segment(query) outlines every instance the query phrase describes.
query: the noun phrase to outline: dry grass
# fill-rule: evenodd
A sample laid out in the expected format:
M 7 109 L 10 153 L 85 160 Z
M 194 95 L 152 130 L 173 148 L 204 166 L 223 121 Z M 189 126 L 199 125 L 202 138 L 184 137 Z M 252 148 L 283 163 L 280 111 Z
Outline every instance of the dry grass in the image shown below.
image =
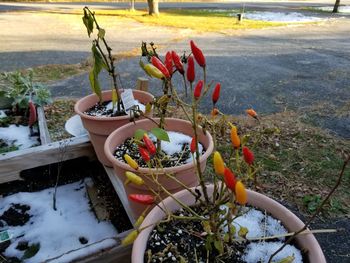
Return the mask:
M 47 121 L 48 128 L 52 141 L 57 141 L 65 139 L 72 136 L 66 132 L 65 128 L 65 123 L 68 119 L 74 115 L 74 108 L 75 100 L 55 100 L 51 105 L 45 106 L 45 114 Z

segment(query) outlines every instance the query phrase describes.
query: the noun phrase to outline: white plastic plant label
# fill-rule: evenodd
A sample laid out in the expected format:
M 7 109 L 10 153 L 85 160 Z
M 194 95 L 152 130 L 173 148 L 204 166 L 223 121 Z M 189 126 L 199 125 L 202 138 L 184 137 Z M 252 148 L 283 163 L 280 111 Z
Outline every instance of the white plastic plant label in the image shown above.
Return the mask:
M 0 243 L 5 242 L 11 239 L 11 237 L 7 230 L 5 231 L 0 232 Z
M 136 103 L 134 98 L 132 89 L 125 89 L 123 93 L 121 93 L 121 98 L 124 105 L 124 108 L 126 111 L 133 107 Z

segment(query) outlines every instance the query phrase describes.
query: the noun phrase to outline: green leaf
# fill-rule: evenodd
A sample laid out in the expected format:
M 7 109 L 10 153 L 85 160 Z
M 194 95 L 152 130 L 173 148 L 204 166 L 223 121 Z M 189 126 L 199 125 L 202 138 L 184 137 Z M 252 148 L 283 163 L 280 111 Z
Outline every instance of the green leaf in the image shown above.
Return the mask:
M 105 30 L 101 28 L 100 28 L 98 33 L 98 37 L 102 39 L 105 37 Z
M 37 253 L 40 249 L 40 243 L 36 243 L 31 245 L 25 250 L 23 257 L 22 255 L 22 260 L 30 258 L 36 255 Z
M 98 76 L 96 74 L 94 69 L 92 69 L 89 74 L 89 79 L 92 90 L 99 98 L 100 101 L 102 101 L 102 94 L 100 86 L 98 79 Z
M 214 243 L 214 247 L 216 248 L 220 255 L 223 254 L 224 250 L 223 242 L 220 240 L 215 240 Z
M 157 139 L 164 141 L 168 141 L 169 142 L 170 140 L 168 135 L 166 131 L 160 128 L 156 127 L 151 129 L 152 134 L 154 134 L 155 135 Z
M 136 140 L 140 140 L 142 139 L 144 134 L 148 132 L 142 129 L 137 129 L 135 132 L 134 137 Z
M 97 48 L 95 44 L 93 44 L 92 47 L 92 52 L 94 61 L 94 65 L 93 66 L 97 74 L 102 70 L 102 68 L 106 69 L 108 72 L 108 67 L 105 63 L 103 59 L 101 54 Z

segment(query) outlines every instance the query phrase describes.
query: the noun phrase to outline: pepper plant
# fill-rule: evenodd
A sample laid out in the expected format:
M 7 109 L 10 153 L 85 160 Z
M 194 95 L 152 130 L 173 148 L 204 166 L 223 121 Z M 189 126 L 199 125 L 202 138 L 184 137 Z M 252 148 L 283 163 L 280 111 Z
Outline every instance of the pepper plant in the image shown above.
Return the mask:
M 118 83 L 119 77 L 114 64 L 115 59 L 112 54 L 112 49 L 107 42 L 105 37 L 106 33 L 105 29 L 101 28 L 96 20 L 95 13 L 91 11 L 88 7 L 83 7 L 84 15 L 82 19 L 87 31 L 89 38 L 95 29 L 98 31 L 95 37 L 92 41 L 92 48 L 91 48 L 93 59 L 93 66 L 89 74 L 89 79 L 92 90 L 99 98 L 99 103 L 102 104 L 102 93 L 101 88 L 98 77 L 100 73 L 103 69 L 106 70 L 112 79 L 112 84 L 113 86 L 112 91 L 113 111 L 115 112 L 115 115 L 121 115 L 125 114 L 124 106 L 121 99 L 120 92 L 120 84 Z M 116 113 L 114 110 L 115 105 L 116 107 Z
M 236 240 L 234 236 L 232 227 L 228 227 L 228 233 L 223 229 L 230 226 L 240 208 L 247 203 L 247 194 L 243 183 L 255 177 L 257 170 L 254 164 L 254 154 L 241 140 L 236 126 L 229 122 L 227 118 L 216 106 L 220 96 L 221 84 L 216 84 L 211 95 L 213 106 L 211 117 L 199 113 L 198 109 L 201 102 L 213 86 L 212 83 L 208 84 L 206 78 L 206 61 L 202 52 L 192 40 L 190 44 L 192 53 L 182 59 L 174 51 L 166 53 L 164 64 L 160 59 L 153 45 L 151 51 L 146 51 L 146 44 L 142 45 L 143 53 L 150 63 L 146 64 L 141 60 L 140 64 L 147 74 L 162 80 L 164 94 L 158 101 L 165 96 L 183 110 L 187 119 L 191 122 L 194 135 L 189 146 L 196 174 L 201 187 L 201 191 L 191 189 L 172 175 L 165 173 L 166 177 L 176 182 L 196 198 L 198 204 L 201 208 L 200 214 L 192 207 L 188 206 L 179 200 L 158 181 L 158 176 L 150 170 L 147 180 L 137 175 L 138 164 L 129 156 L 125 154 L 124 159 L 135 172 L 126 172 L 127 183 L 132 183 L 138 185 L 144 185 L 152 194 L 147 195 L 133 194 L 129 196 L 130 200 L 147 206 L 163 200 L 164 193 L 174 199 L 190 215 L 183 219 L 169 212 L 163 222 L 171 220 L 178 220 L 182 219 L 200 221 L 205 231 L 206 247 L 211 250 L 216 250 L 220 255 L 228 251 Z M 216 139 L 217 132 L 225 132 L 226 129 L 230 129 L 230 136 L 232 144 L 232 154 L 225 164 L 220 152 L 214 151 L 213 158 L 214 173 L 209 176 L 214 185 L 214 193 L 210 196 L 207 189 L 206 180 L 200 166 L 199 137 L 200 132 L 206 133 L 208 128 Z M 156 153 L 156 147 L 145 132 L 136 136 L 141 156 L 149 168 L 155 168 L 158 174 L 163 169 L 161 161 Z M 191 104 L 187 103 L 181 99 L 172 85 L 171 78 L 176 71 L 183 76 L 184 82 L 188 81 L 191 91 Z M 131 243 L 137 236 L 138 231 L 142 231 L 139 227 L 148 208 L 144 212 L 136 222 L 136 229 L 124 239 L 123 244 Z M 194 61 L 202 68 L 204 78 L 194 85 L 195 76 Z M 158 185 L 159 192 L 148 186 L 149 182 Z M 230 208 L 224 213 L 220 207 L 225 204 Z M 167 105 L 161 108 L 161 113 L 165 116 Z M 184 70 L 183 61 L 187 63 L 187 71 Z M 246 230 L 239 232 L 247 234 Z
M 209 91 L 213 85 L 206 82 L 206 60 L 201 50 L 191 41 L 191 54 L 182 61 L 187 60 L 187 71 L 185 72 L 181 61 L 174 51 L 166 53 L 164 64 L 159 57 L 152 46 L 152 52 L 145 53 L 149 60 L 149 64 L 140 63 L 146 73 L 163 81 L 164 95 L 170 98 L 178 106 L 184 110 L 185 115 L 192 125 L 194 135 L 189 146 L 189 150 L 193 156 L 193 162 L 200 186 L 200 188 L 189 188 L 171 174 L 164 173 L 169 180 L 173 180 L 186 190 L 196 199 L 196 206 L 189 206 L 178 199 L 159 182 L 157 174 L 163 169 L 161 162 L 156 154 L 155 146 L 145 133 L 137 138 L 140 154 L 149 167 L 157 169 L 149 170 L 148 176 L 141 177 L 137 174 L 138 164 L 129 156 L 125 156 L 127 162 L 134 172 L 126 172 L 126 183 L 145 186 L 152 194 L 130 194 L 129 199 L 133 202 L 145 205 L 145 210 L 137 220 L 135 224 L 135 229 L 121 242 L 125 245 L 132 243 L 142 230 L 152 226 L 141 226 L 150 205 L 156 205 L 164 200 L 164 194 L 174 200 L 186 213 L 185 217 L 174 214 L 159 206 L 167 216 L 158 224 L 166 223 L 175 220 L 195 221 L 200 222 L 203 230 L 200 234 L 201 238 L 205 240 L 205 247 L 209 254 L 220 256 L 226 254 L 234 253 L 234 248 L 236 244 L 249 240 L 246 236 L 249 230 L 241 225 L 238 230 L 232 223 L 234 219 L 240 215 L 247 202 L 247 192 L 244 185 L 251 182 L 256 184 L 256 175 L 260 168 L 255 163 L 254 153 L 247 145 L 250 136 L 240 136 L 237 126 L 229 122 L 227 117 L 216 107 L 220 96 L 221 84 L 217 83 L 214 87 L 211 97 L 213 105 L 210 117 L 198 112 L 199 104 Z M 215 150 L 212 156 L 214 171 L 205 179 L 199 163 L 200 154 L 198 145 L 199 132 L 205 133 L 208 129 L 213 135 L 216 147 L 218 134 L 225 137 L 228 133 L 232 145 L 229 157 L 224 161 L 219 151 Z M 192 104 L 185 103 L 177 94 L 171 83 L 171 76 L 176 71 L 186 77 L 191 89 Z M 269 262 L 272 262 L 273 258 L 284 246 L 292 241 L 297 235 L 306 230 L 312 220 L 308 220 L 304 227 L 289 237 L 284 245 L 271 255 Z M 339 175 L 337 183 L 327 196 L 322 205 L 324 205 L 339 185 L 346 166 L 350 161 L 348 156 Z M 203 80 L 199 80 L 193 88 L 195 78 L 194 61 L 203 69 Z M 246 113 L 260 124 L 260 119 L 254 109 L 247 109 Z M 206 183 L 206 179 L 213 183 L 213 193 L 209 194 Z M 148 185 L 150 182 L 158 187 L 158 191 Z M 291 260 L 290 256 L 284 260 Z M 322 211 L 320 206 L 317 212 Z

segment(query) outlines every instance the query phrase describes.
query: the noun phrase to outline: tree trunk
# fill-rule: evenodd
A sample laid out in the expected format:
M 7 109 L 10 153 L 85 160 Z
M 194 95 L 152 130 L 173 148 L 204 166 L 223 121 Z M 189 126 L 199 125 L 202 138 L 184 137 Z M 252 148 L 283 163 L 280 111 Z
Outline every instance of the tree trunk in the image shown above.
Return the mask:
M 331 12 L 335 13 L 338 13 L 338 9 L 340 4 L 340 0 L 336 0 L 335 4 L 334 5 L 333 11 Z
M 135 0 L 130 0 L 130 10 L 133 11 L 135 10 Z
M 159 13 L 159 0 L 147 0 L 148 4 L 148 7 L 149 15 L 157 15 L 158 17 Z

